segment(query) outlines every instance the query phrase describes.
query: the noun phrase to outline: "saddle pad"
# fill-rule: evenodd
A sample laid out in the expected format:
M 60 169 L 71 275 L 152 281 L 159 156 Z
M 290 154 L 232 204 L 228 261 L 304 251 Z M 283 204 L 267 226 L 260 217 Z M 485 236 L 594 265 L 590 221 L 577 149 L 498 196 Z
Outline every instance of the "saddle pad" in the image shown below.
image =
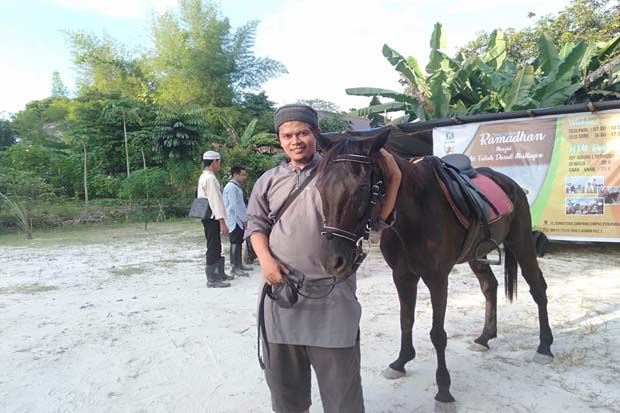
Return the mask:
M 487 222 L 490 224 L 513 211 L 513 205 L 510 199 L 499 186 L 491 179 L 478 172 L 474 178 L 470 178 L 472 182 L 478 189 L 496 209 L 498 213 L 492 208 L 487 208 Z M 459 209 L 450 192 L 442 180 L 436 177 L 444 194 L 457 218 L 465 228 L 469 228 L 471 224 L 471 219 L 467 216 Z
M 489 222 L 493 221 L 512 212 L 513 210 L 513 205 L 511 200 L 499 186 L 498 184 L 488 177 L 478 172 L 475 177 L 471 179 L 472 181 L 494 207 L 498 211 L 499 215 L 490 207 Z

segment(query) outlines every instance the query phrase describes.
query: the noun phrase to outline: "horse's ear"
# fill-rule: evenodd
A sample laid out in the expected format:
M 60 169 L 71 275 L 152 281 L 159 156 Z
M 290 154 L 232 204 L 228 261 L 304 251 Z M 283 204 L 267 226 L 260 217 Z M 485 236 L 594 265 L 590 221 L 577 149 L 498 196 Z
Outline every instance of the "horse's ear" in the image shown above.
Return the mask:
M 315 135 L 317 142 L 320 148 L 325 152 L 330 148 L 333 143 L 333 141 L 319 132 L 315 134 Z
M 390 132 L 390 128 L 386 127 L 381 130 L 376 136 L 372 136 L 371 138 L 366 140 L 363 144 L 368 155 L 378 152 L 386 143 L 388 139 Z

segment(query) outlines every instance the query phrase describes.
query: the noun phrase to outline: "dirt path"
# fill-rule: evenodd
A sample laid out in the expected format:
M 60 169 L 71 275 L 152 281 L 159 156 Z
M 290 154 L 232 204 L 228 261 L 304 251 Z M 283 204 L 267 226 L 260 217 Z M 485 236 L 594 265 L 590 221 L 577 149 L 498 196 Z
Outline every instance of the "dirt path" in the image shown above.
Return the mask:
M 192 222 L 153 225 L 146 234 L 140 227 L 98 227 L 44 235 L 29 243 L 13 237 L 0 237 L 0 400 L 0 411 L 14 412 L 47 411 L 147 411 L 270 412 L 269 394 L 255 358 L 255 312 L 259 279 L 257 270 L 250 279 L 236 280 L 232 289 L 206 290 L 202 264 L 204 243 L 201 227 Z M 549 286 L 549 311 L 555 338 L 555 362 L 545 367 L 532 362 L 538 335 L 536 308 L 527 291 L 526 283 L 520 278 L 519 300 L 511 306 L 500 297 L 498 312 L 499 337 L 491 342 L 490 352 L 473 352 L 468 348 L 483 326 L 484 302 L 476 280 L 466 265 L 456 267 L 451 277 L 446 329 L 449 335 L 447 357 L 458 412 L 620 412 L 620 245 L 554 245 L 540 262 Z M 363 379 L 367 412 L 425 412 L 433 410 L 435 356 L 428 334 L 431 317 L 427 288 L 420 286 L 415 329 L 416 360 L 408 364 L 408 376 L 392 382 L 381 377 L 381 370 L 397 356 L 399 339 L 398 304 L 390 273 L 375 247 L 359 272 L 359 297 L 364 310 L 361 326 Z M 322 412 L 315 385 L 312 412 Z M 504 271 L 496 270 L 501 286 Z

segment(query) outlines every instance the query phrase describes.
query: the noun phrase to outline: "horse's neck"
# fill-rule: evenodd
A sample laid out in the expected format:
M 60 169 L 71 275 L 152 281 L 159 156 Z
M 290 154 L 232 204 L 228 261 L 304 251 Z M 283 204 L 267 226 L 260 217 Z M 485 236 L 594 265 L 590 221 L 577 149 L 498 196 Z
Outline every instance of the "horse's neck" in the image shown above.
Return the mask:
M 423 187 L 430 182 L 429 180 L 433 178 L 432 169 L 427 158 L 419 158 L 410 162 L 403 160 L 398 164 L 401 170 L 404 189 L 415 193 L 423 190 Z

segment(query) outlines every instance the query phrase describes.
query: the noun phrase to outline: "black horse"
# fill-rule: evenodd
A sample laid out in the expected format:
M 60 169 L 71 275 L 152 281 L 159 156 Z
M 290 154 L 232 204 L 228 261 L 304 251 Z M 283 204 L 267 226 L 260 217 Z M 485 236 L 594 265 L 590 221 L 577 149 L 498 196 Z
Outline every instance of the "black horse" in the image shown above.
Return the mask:
M 400 303 L 401 342 L 399 355 L 383 373 L 388 378 L 400 377 L 405 374 L 405 364 L 415 358 L 412 336 L 418 282 L 421 278 L 430 291 L 433 315 L 430 337 L 437 354 L 436 378 L 438 389 L 435 399 L 440 402 L 454 402 L 449 390 L 451 382 L 445 359 L 447 337 L 444 327 L 448 288 L 448 276 L 455 264 L 467 261 L 477 277 L 486 300 L 485 328 L 475 342 L 488 349 L 488 341 L 496 336 L 497 281 L 488 262 L 476 258 L 484 258 L 494 247 L 480 243 L 485 239 L 481 232 L 477 236 L 477 242 L 472 243 L 468 231 L 457 218 L 436 177 L 437 166 L 442 163 L 435 157 L 425 157 L 414 163 L 395 156 L 402 178 L 395 209 L 396 219 L 392 227 L 382 230 L 380 247 L 386 261 L 391 268 Z M 381 129 L 368 132 L 345 131 L 335 139 L 319 136 L 319 142 L 325 153 L 319 166 L 317 186 L 322 198 L 327 240 L 321 254 L 321 262 L 326 272 L 340 276 L 347 276 L 359 266 L 360 244 L 368 227 L 379 215 L 379 207 L 372 205 L 382 172 L 379 165 L 380 150 L 386 142 L 390 129 Z M 540 339 L 535 360 L 541 363 L 550 362 L 553 357 L 550 347 L 553 341 L 548 319 L 546 284 L 538 264 L 531 228 L 530 210 L 525 193 L 516 182 L 504 175 L 487 168 L 480 168 L 476 171 L 491 179 L 503 190 L 513 204 L 513 210 L 497 222 L 489 223 L 490 237 L 504 246 L 506 295 L 511 301 L 516 294 L 518 264 L 538 307 Z M 465 245 L 481 247 L 476 253 L 473 248 L 463 251 Z

